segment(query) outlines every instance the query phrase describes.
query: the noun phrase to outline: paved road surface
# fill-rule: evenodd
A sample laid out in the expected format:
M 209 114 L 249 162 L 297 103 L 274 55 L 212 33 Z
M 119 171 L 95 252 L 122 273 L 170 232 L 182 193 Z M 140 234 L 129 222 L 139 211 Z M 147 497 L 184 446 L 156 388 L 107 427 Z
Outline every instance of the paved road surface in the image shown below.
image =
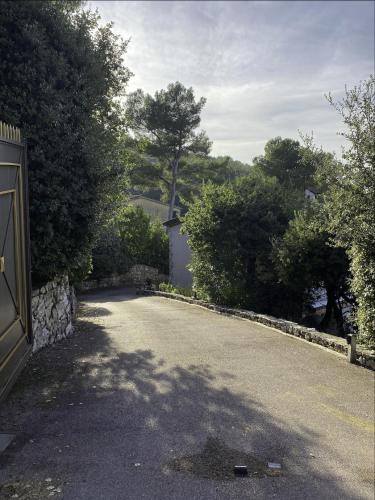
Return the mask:
M 1 457 L 0 498 L 48 498 L 52 496 L 66 500 L 269 499 L 332 499 L 349 500 L 374 498 L 374 377 L 372 372 L 348 364 L 339 356 L 254 323 L 218 315 L 198 307 L 157 297 L 136 297 L 119 289 L 86 295 L 77 333 L 73 337 L 39 353 L 26 370 L 0 413 L 0 430 L 18 435 L 13 444 Z M 247 463 L 250 475 L 244 478 L 233 478 L 232 467 L 237 463 Z M 269 461 L 281 463 L 281 473 L 270 473 L 266 466 Z

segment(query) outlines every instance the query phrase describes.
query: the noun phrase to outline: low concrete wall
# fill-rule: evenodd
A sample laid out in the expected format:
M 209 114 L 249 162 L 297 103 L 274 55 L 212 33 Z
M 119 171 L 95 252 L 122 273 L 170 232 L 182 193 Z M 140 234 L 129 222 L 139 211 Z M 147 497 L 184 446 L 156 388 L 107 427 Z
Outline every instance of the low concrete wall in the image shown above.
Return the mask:
M 45 346 L 53 343 L 70 335 L 73 331 L 73 326 L 72 322 L 76 311 L 76 300 L 74 288 L 69 285 L 68 276 L 57 278 L 32 292 L 32 323 L 34 340 L 33 343 L 33 352 L 37 351 Z
M 169 277 L 168 276 L 158 272 L 156 268 L 144 265 L 134 265 L 126 274 L 117 274 L 106 278 L 94 280 L 88 280 L 80 283 L 77 288 L 81 291 L 86 291 L 94 289 L 105 288 L 117 286 L 132 286 L 143 285 L 148 278 L 153 284 L 158 284 L 162 282 L 168 282 Z
M 144 291 L 144 295 L 155 295 L 185 302 L 203 307 L 221 314 L 230 315 L 254 321 L 279 330 L 290 335 L 301 338 L 345 355 L 348 353 L 348 345 L 345 339 L 315 330 L 314 328 L 308 328 L 293 322 L 266 315 L 256 313 L 251 311 L 220 306 L 177 294 L 158 291 Z M 375 370 L 375 352 L 365 349 L 358 345 L 356 353 L 356 363 L 364 367 Z

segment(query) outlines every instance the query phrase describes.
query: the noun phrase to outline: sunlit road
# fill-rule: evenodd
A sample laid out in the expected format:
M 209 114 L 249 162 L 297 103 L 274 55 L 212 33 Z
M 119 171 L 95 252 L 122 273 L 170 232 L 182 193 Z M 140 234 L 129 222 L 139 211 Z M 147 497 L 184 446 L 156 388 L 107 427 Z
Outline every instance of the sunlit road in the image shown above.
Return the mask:
M 1 430 L 20 436 L 2 459 L 1 483 L 14 483 L 13 489 L 3 489 L 3 495 L 29 491 L 27 498 L 61 498 L 65 500 L 212 499 L 374 499 L 374 373 L 359 367 L 350 365 L 340 356 L 251 322 L 222 316 L 195 306 L 156 297 L 140 297 L 115 290 L 93 293 L 82 298 L 84 306 L 73 337 L 43 351 L 32 361 L 0 413 Z M 237 461 L 246 462 L 249 472 L 247 477 L 234 477 L 232 470 Z M 281 463 L 281 472 L 270 473 L 267 462 Z

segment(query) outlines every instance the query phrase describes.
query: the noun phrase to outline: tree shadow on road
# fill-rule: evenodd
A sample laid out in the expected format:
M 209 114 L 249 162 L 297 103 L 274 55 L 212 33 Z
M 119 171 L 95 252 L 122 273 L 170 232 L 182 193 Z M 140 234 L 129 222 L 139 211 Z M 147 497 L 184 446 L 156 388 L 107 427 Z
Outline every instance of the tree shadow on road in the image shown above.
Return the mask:
M 76 331 L 72 337 L 36 354 L 24 371 L 0 412 L 0 424 L 2 431 L 52 440 L 61 433 L 75 441 L 79 435 L 82 442 L 79 448 L 72 448 L 52 457 L 48 455 L 48 449 L 35 454 L 26 447 L 22 439 L 6 452 L 1 459 L 4 466 L 11 465 L 12 473 L 39 476 L 47 459 L 53 469 L 71 477 L 87 469 L 84 458 L 97 454 L 100 462 L 118 463 L 126 470 L 136 462 L 146 466 L 158 466 L 161 481 L 174 475 L 208 481 L 227 482 L 234 479 L 232 469 L 236 461 L 247 461 L 250 476 L 242 481 L 257 481 L 257 491 L 264 492 L 257 498 L 266 498 L 270 490 L 270 480 L 275 491 L 284 491 L 278 498 L 349 499 L 363 498 L 345 490 L 339 480 L 328 472 L 319 469 L 308 454 L 317 437 L 306 428 L 295 428 L 292 432 L 251 398 L 251 394 L 231 392 L 225 385 L 225 378 L 211 369 L 209 365 L 198 365 L 166 367 L 164 360 L 148 349 L 119 353 L 98 317 L 88 307 L 76 324 Z M 268 461 L 282 463 L 281 475 L 274 477 L 267 467 Z M 236 498 L 246 498 L 244 482 L 234 484 Z

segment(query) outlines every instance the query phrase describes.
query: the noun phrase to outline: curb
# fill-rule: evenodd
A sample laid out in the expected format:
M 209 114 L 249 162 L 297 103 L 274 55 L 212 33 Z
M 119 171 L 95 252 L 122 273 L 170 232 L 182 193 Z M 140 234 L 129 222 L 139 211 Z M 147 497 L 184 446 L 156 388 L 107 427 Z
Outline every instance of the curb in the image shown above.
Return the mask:
M 259 323 L 273 328 L 291 336 L 299 338 L 328 349 L 339 353 L 348 357 L 348 345 L 345 339 L 321 332 L 313 328 L 308 328 L 291 321 L 281 319 L 251 311 L 220 306 L 177 294 L 158 291 L 146 290 L 141 292 L 144 295 L 153 295 L 167 298 L 199 306 L 217 313 L 237 317 Z M 356 351 L 355 360 L 355 364 L 371 370 L 375 370 L 375 352 L 358 347 Z

